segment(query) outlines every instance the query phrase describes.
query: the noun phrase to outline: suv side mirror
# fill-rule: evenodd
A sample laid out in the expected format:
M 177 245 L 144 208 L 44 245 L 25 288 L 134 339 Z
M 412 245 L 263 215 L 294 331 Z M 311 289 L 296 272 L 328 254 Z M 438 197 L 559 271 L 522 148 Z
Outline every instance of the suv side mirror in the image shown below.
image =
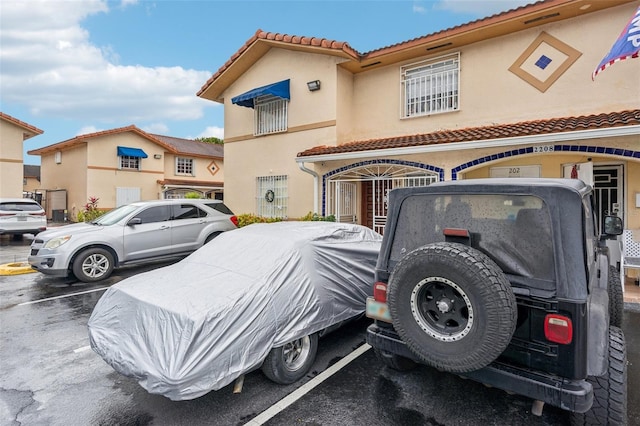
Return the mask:
M 138 217 L 134 217 L 129 221 L 127 222 L 127 226 L 132 226 L 142 224 L 142 219 Z
M 617 216 L 605 216 L 604 221 L 604 234 L 609 236 L 614 235 L 621 235 L 623 232 L 623 226 L 622 219 Z

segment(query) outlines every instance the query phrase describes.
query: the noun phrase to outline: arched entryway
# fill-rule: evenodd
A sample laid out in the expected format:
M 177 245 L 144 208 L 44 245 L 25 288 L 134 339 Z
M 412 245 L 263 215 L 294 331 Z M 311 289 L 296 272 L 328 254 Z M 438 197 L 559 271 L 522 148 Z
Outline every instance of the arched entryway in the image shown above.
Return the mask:
M 443 179 L 443 171 L 438 168 L 420 163 L 381 159 L 352 164 L 335 170 L 323 176 L 323 214 L 328 215 L 335 215 L 337 222 L 359 223 L 369 227 L 382 234 L 386 224 L 388 193 L 391 189 L 401 187 L 424 186 Z

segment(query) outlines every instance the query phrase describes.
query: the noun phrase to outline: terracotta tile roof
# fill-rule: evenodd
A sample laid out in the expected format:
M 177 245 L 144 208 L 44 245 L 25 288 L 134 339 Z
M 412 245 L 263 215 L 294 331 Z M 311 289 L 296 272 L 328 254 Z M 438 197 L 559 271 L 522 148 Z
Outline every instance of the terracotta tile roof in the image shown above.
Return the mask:
M 38 135 L 44 133 L 43 130 L 40 129 L 27 123 L 17 119 L 5 113 L 0 112 L 0 118 L 1 118 L 27 130 L 35 134 L 31 136 L 33 136 Z
M 299 153 L 298 157 L 356 152 L 361 151 L 379 150 L 475 141 L 536 135 L 559 133 L 583 130 L 640 125 L 640 109 L 619 112 L 605 113 L 573 117 L 556 118 L 521 122 L 506 124 L 450 130 L 443 130 L 429 133 L 349 142 L 336 146 L 317 146 Z
M 27 152 L 30 155 L 41 155 L 50 153 L 56 151 L 68 149 L 85 143 L 90 139 L 105 136 L 118 134 L 126 132 L 132 132 L 150 140 L 155 143 L 164 147 L 169 151 L 175 151 L 175 149 L 145 132 L 134 125 L 123 127 L 102 131 L 87 134 L 79 135 L 73 138 L 60 142 L 37 149 L 31 150 Z
M 231 83 L 221 78 L 225 72 L 240 60 L 244 54 L 260 41 L 280 44 L 282 47 L 294 50 L 306 47 L 324 49 L 323 53 L 340 55 L 351 60 L 340 64 L 354 71 L 363 69 L 362 65 L 369 61 L 366 67 L 378 64 L 380 59 L 386 56 L 392 61 L 395 54 L 396 60 L 406 60 L 407 56 L 397 56 L 399 53 L 413 51 L 420 56 L 426 55 L 422 47 L 433 44 L 432 48 L 441 47 L 436 45 L 441 41 L 445 42 L 444 46 L 464 44 L 498 36 L 502 34 L 527 28 L 527 21 L 532 20 L 531 25 L 541 25 L 535 22 L 548 23 L 577 16 L 575 11 L 580 6 L 576 0 L 542 0 L 535 2 L 466 23 L 412 39 L 366 52 L 360 53 L 346 42 L 321 38 L 266 32 L 260 29 L 235 52 L 207 81 L 195 95 L 219 101 L 218 97 L 224 87 L 214 89 L 211 97 L 205 93 L 220 79 L 222 87 Z M 636 0 L 609 0 L 597 2 L 586 9 L 579 9 L 579 13 L 588 13 L 605 8 L 635 1 Z M 469 35 L 478 33 L 475 38 Z M 258 55 L 249 60 L 255 61 Z
M 26 178 L 30 177 L 35 178 L 39 181 L 40 180 L 41 170 L 41 166 L 37 165 L 23 165 L 23 176 Z
M 174 137 L 160 135 L 154 134 L 150 134 L 155 138 L 173 147 L 176 153 L 211 158 L 209 157 L 224 158 L 224 144 L 213 144 L 195 140 L 178 138 Z
M 269 32 L 258 29 L 253 36 L 246 41 L 244 45 L 229 58 L 226 63 L 219 68 L 217 72 L 213 74 L 197 93 L 198 96 L 205 92 L 210 85 L 230 67 L 235 63 L 237 59 L 251 47 L 255 43 L 261 40 L 286 43 L 291 45 L 308 46 L 343 52 L 354 59 L 358 59 L 361 54 L 349 46 L 348 43 L 323 38 L 300 36 Z
M 28 155 L 41 155 L 72 148 L 79 145 L 86 143 L 91 139 L 128 132 L 135 133 L 162 147 L 168 152 L 175 154 L 186 154 L 194 156 L 218 158 L 223 158 L 223 145 L 217 146 L 203 142 L 166 136 L 150 134 L 140 129 L 134 125 L 80 135 L 70 139 L 37 149 L 28 151 Z
M 193 186 L 214 187 L 218 187 L 223 188 L 223 182 L 213 181 L 190 180 L 184 179 L 164 179 L 162 180 L 157 180 L 157 183 L 161 185 L 178 185 Z

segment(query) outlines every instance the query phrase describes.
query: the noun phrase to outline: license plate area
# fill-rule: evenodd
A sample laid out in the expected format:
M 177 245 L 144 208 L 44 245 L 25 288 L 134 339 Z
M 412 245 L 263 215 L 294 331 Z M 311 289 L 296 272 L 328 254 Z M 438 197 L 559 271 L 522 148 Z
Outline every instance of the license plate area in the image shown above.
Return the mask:
M 366 316 L 373 319 L 382 321 L 390 323 L 392 322 L 389 310 L 387 304 L 376 301 L 373 297 L 368 297 L 366 301 Z

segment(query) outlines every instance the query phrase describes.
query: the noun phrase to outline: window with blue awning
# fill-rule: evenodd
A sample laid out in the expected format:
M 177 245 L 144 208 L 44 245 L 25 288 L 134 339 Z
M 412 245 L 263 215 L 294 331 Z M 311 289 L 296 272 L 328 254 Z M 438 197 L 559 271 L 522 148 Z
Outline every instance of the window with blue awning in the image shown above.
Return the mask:
M 122 157 L 124 156 L 128 157 L 143 158 L 147 158 L 148 156 L 143 150 L 138 148 L 126 147 L 118 146 L 117 149 L 117 155 Z
M 238 105 L 251 108 L 254 108 L 254 101 L 257 97 L 269 95 L 289 100 L 290 98 L 290 80 L 289 79 L 253 89 L 242 94 L 232 98 L 232 103 Z

